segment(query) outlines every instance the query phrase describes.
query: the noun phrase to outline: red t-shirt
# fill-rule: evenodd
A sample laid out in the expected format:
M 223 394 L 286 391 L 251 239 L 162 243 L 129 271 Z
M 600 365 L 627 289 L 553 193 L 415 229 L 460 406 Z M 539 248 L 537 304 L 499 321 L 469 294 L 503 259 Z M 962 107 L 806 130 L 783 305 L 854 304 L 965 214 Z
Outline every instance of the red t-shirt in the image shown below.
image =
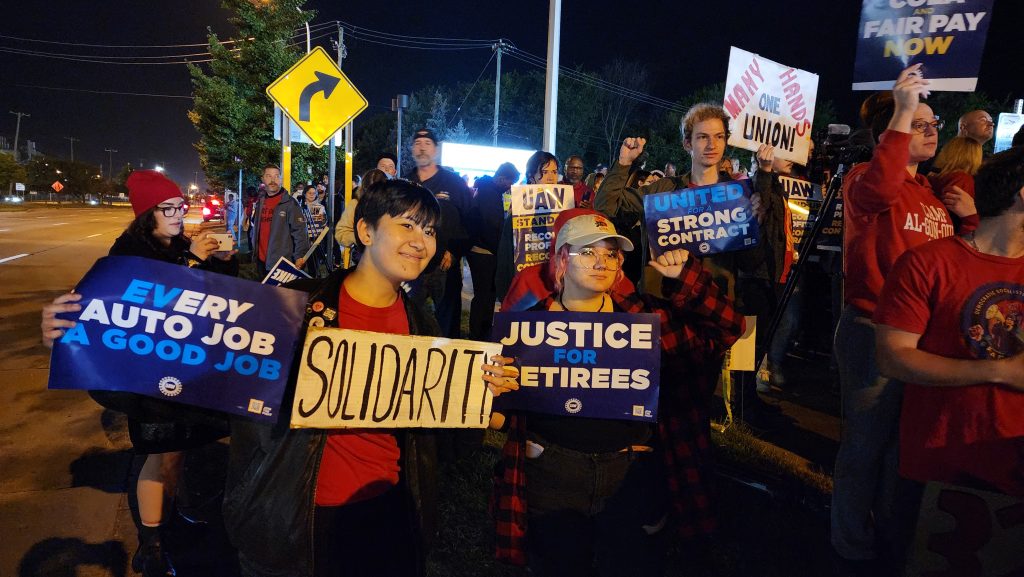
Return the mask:
M 846 178 L 843 191 L 844 207 L 845 301 L 869 316 L 874 312 L 884 282 L 895 260 L 908 249 L 931 240 L 953 235 L 954 228 L 946 208 L 934 195 L 927 179 L 922 175 L 912 176 L 908 171 L 910 134 L 889 130 L 883 133 L 870 162 L 855 166 Z
M 874 316 L 875 322 L 921 336 L 917 349 L 950 358 L 969 359 L 998 359 L 1024 352 L 1024 258 L 1008 258 L 978 253 L 957 236 L 932 242 L 906 252 L 895 264 L 888 277 Z M 934 387 L 905 383 L 900 426 L 900 471 L 903 476 L 920 481 L 943 481 L 1024 496 L 1024 393 L 987 383 L 963 387 Z
M 280 192 L 273 196 L 269 196 L 264 199 L 259 217 L 259 236 L 258 257 L 260 261 L 272 267 L 275 263 L 266 263 L 272 221 L 275 210 L 281 199 L 282 193 Z
M 329 432 L 321 462 L 317 482 L 315 503 L 319 506 L 336 506 L 366 500 L 382 494 L 398 483 L 400 467 L 400 450 L 395 436 L 388 432 L 370 429 L 343 429 Z M 338 298 L 339 326 L 343 328 L 405 335 L 409 334 L 408 321 L 402 299 L 398 298 L 393 305 L 383 308 L 369 307 L 358 302 L 347 293 L 343 283 Z

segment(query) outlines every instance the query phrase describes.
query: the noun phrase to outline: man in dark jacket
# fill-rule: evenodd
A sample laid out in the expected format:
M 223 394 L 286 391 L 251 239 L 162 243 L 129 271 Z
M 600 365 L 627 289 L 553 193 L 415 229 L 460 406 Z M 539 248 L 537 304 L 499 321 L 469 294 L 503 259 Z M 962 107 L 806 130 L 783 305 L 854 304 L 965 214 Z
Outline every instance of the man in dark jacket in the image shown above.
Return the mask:
M 252 214 L 252 223 L 249 230 L 258 273 L 261 278 L 267 274 L 269 267 L 273 267 L 282 256 L 290 260 L 301 270 L 306 261 L 303 257 L 309 248 L 309 238 L 301 206 L 282 186 L 280 169 L 272 164 L 264 168 L 262 179 L 265 191 L 257 201 Z
M 472 200 L 472 193 L 462 178 L 452 171 L 437 165 L 437 139 L 432 130 L 424 128 L 416 131 L 413 136 L 412 153 L 417 167 L 405 176 L 408 180 L 422 185 L 433 193 L 442 206 L 442 218 L 438 228 L 444 246 L 438 249 L 438 270 L 425 273 L 424 283 L 437 288 L 433 291 L 435 298 L 435 314 L 444 336 L 451 338 L 460 338 L 462 274 L 461 259 L 469 249 L 468 236 L 464 224 L 467 220 Z M 454 211 L 446 210 L 445 203 L 449 203 Z
M 512 185 L 519 180 L 520 173 L 512 163 L 506 162 L 499 166 L 493 177 L 485 176 L 476 181 L 477 190 L 470 213 L 469 224 L 472 246 L 466 257 L 471 271 L 474 294 L 471 304 L 469 322 L 470 338 L 474 340 L 488 340 L 493 317 L 494 305 L 496 295 L 495 278 L 498 248 L 502 227 L 506 214 L 504 206 L 504 197 Z

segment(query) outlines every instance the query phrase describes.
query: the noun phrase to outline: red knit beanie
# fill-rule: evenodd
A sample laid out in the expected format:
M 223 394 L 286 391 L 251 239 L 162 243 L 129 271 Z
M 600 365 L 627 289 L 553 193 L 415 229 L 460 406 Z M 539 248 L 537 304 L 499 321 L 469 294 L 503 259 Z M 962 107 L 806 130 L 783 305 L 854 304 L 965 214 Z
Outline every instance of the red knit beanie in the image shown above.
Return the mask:
M 142 214 L 148 210 L 169 199 L 183 197 L 182 193 L 176 184 L 161 173 L 154 170 L 136 170 L 131 173 L 125 183 L 129 191 L 129 198 L 136 217 Z

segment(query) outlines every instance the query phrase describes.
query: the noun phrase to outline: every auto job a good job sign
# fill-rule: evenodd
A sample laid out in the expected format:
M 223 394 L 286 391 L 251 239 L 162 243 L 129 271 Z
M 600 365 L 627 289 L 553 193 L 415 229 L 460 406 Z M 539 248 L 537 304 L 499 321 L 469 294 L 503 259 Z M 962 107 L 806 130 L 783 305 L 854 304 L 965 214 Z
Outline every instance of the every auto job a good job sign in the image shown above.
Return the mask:
M 264 420 L 277 419 L 305 312 L 306 293 L 139 257 L 114 256 L 100 259 L 76 287 L 83 309 L 76 315 L 63 315 L 78 323 L 53 344 L 49 388 L 119 391 L 131 392 Z
M 494 410 L 523 410 L 557 415 L 656 422 L 660 375 L 660 322 L 657 314 L 589 313 L 530 311 L 495 314 L 492 337 L 501 343 L 503 356 L 516 358 L 520 366 L 519 389 L 495 398 Z

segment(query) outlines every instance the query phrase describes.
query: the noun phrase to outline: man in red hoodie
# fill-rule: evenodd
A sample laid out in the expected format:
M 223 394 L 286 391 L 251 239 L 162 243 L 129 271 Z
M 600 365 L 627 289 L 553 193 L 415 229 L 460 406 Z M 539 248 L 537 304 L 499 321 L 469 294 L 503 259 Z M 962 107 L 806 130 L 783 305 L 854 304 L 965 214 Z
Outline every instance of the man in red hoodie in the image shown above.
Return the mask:
M 896 444 L 902 385 L 881 376 L 875 358 L 875 328 L 871 320 L 884 282 L 897 258 L 910 248 L 953 234 L 954 227 L 945 206 L 935 197 L 925 176 L 917 173 L 918 164 L 934 156 L 941 124 L 931 108 L 920 100 L 928 95 L 928 81 L 922 77 L 919 63 L 902 71 L 893 87 L 891 99 L 884 95 L 868 99 L 878 105 L 873 113 L 875 129 L 884 127 L 870 161 L 853 167 L 844 184 L 845 307 L 836 332 L 835 348 L 840 374 L 844 427 L 835 467 L 831 519 L 833 548 L 844 562 L 874 572 L 877 558 L 899 556 L 900 546 L 893 506 L 896 483 Z M 878 542 L 884 544 L 883 550 L 875 550 Z

